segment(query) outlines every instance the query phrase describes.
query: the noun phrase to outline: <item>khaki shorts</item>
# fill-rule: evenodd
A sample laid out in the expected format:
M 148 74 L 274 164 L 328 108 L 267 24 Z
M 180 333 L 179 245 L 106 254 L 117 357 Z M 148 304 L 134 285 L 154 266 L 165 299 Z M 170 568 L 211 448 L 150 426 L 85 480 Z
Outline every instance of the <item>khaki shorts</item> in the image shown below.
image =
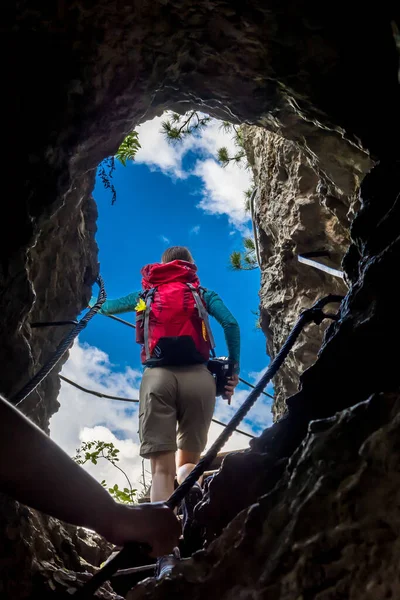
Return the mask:
M 196 365 L 177 367 L 164 367 L 146 368 L 143 375 L 140 388 L 139 419 L 139 435 L 141 443 L 140 453 L 143 458 L 155 452 L 168 451 L 174 452 L 178 449 L 200 453 L 204 450 L 207 440 L 208 431 L 214 410 L 216 389 L 215 380 L 205 365 Z

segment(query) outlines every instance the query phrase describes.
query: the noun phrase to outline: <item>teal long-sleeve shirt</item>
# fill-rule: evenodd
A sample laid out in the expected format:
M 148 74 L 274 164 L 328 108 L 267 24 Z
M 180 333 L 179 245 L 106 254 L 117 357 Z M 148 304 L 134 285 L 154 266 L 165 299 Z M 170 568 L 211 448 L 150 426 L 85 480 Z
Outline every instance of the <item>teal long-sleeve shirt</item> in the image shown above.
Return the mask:
M 203 297 L 206 305 L 207 312 L 216 319 L 223 329 L 227 346 L 229 358 L 233 360 L 238 366 L 237 371 L 239 370 L 240 358 L 240 329 L 237 321 L 216 292 L 209 290 L 205 290 Z M 107 315 L 119 314 L 134 311 L 139 299 L 141 292 L 135 292 L 114 300 L 107 300 L 102 306 L 101 313 Z M 95 298 L 92 298 L 90 305 L 95 303 Z

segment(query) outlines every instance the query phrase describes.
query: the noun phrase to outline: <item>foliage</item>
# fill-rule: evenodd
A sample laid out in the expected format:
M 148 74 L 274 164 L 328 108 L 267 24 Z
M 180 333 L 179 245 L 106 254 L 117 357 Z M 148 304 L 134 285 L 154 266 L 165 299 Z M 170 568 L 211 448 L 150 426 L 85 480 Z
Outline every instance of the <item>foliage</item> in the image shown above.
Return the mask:
M 101 180 L 105 189 L 110 190 L 111 194 L 111 200 L 112 206 L 116 201 L 116 191 L 114 185 L 112 181 L 113 172 L 115 169 L 115 162 L 114 157 L 108 157 L 102 161 L 102 162 L 99 166 L 99 171 L 98 173 Z
M 243 243 L 244 251 L 235 251 L 231 253 L 230 258 L 230 265 L 233 270 L 253 270 L 258 268 L 258 263 L 256 255 L 256 250 L 254 240 L 251 238 L 244 238 Z
M 133 489 L 130 481 L 126 473 L 116 464 L 119 460 L 118 455 L 120 451 L 116 448 L 112 442 L 107 443 L 100 440 L 89 442 L 83 442 L 80 447 L 76 450 L 76 455 L 72 458 L 78 465 L 83 465 L 88 462 L 97 465 L 99 459 L 103 459 L 109 462 L 124 475 L 128 483 L 128 487 L 121 489 L 116 484 L 110 488 L 104 479 L 101 483 L 102 486 L 108 489 L 108 491 L 114 499 L 121 503 L 130 504 L 135 502 L 137 495 L 137 490 Z
M 105 189 L 110 190 L 111 196 L 111 201 L 112 205 L 116 202 L 117 196 L 115 187 L 112 181 L 113 173 L 115 169 L 115 159 L 116 157 L 123 166 L 126 166 L 128 160 L 134 160 L 136 154 L 141 146 L 139 142 L 137 131 L 133 131 L 127 135 L 119 147 L 115 156 L 109 157 L 103 160 L 99 167 L 99 176 Z
M 210 120 L 210 117 L 196 111 L 192 111 L 182 116 L 177 113 L 171 113 L 168 119 L 162 122 L 162 131 L 169 142 L 176 142 L 181 141 L 186 137 L 205 127 Z
M 204 128 L 212 120 L 209 116 L 195 110 L 193 110 L 183 115 L 176 113 L 167 113 L 167 119 L 162 122 L 162 131 L 166 138 L 171 143 L 181 142 L 187 137 L 194 134 Z M 139 141 L 138 132 L 134 130 L 127 135 L 118 149 L 115 157 L 109 157 L 102 162 L 99 169 L 99 175 L 105 188 L 111 192 L 112 200 L 113 205 L 116 201 L 116 191 L 112 181 L 112 177 L 115 166 L 115 158 L 120 161 L 124 167 L 129 160 L 134 160 L 136 154 L 141 146 Z M 234 144 L 237 149 L 231 156 L 226 147 L 222 147 L 217 150 L 217 159 L 221 166 L 225 167 L 230 163 L 234 163 L 243 165 L 249 169 L 244 146 L 243 132 L 240 126 L 231 123 L 227 121 L 223 121 L 219 127 L 226 133 L 232 133 Z M 248 200 L 251 194 L 251 190 L 247 190 L 245 193 L 246 210 L 250 210 Z
M 218 160 L 223 167 L 225 167 L 231 162 L 242 164 L 247 168 L 249 167 L 246 158 L 246 153 L 244 147 L 244 142 L 243 133 L 241 127 L 224 120 L 219 127 L 226 133 L 232 133 L 234 143 L 238 150 L 234 154 L 230 156 L 227 147 L 218 148 L 217 155 Z
M 181 141 L 186 137 L 192 135 L 197 131 L 207 126 L 211 119 L 210 117 L 194 110 L 182 116 L 176 113 L 172 113 L 168 119 L 162 122 L 162 131 L 169 142 L 174 142 Z M 238 147 L 238 151 L 232 156 L 230 156 L 226 147 L 219 148 L 217 151 L 217 158 L 223 167 L 227 166 L 231 162 L 240 163 L 246 156 L 241 128 L 227 121 L 221 122 L 221 128 L 226 133 L 232 133 L 235 145 Z
M 141 146 L 138 137 L 138 131 L 133 131 L 127 135 L 119 147 L 115 156 L 121 163 L 124 167 L 129 159 L 133 161 L 137 152 Z
M 260 330 L 262 329 L 261 324 L 261 314 L 260 310 L 256 310 L 258 311 L 251 311 L 252 314 L 256 316 L 255 324 L 255 328 L 256 330 Z

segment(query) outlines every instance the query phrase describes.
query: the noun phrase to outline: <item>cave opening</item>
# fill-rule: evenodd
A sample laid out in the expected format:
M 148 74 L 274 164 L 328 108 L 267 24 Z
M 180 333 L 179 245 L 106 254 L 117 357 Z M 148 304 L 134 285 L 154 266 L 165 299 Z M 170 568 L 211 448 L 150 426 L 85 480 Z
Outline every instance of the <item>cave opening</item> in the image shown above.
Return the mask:
M 159 261 L 163 250 L 170 245 L 187 245 L 195 258 L 201 280 L 207 288 L 216 289 L 239 322 L 242 340 L 241 376 L 254 385 L 268 364 L 265 341 L 258 322 L 260 277 L 255 251 L 249 201 L 255 184 L 245 148 L 242 128 L 195 111 L 180 115 L 169 111 L 144 123 L 125 137 L 114 157 L 104 159 L 98 169 L 93 195 L 98 211 L 96 241 L 99 248 L 99 264 L 109 298 L 125 296 L 140 286 L 140 269 L 145 264 Z M 112 442 L 120 452 L 120 463 L 140 495 L 149 485 L 151 478 L 148 461 L 144 464 L 139 456 L 137 406 L 96 399 L 95 411 L 91 397 L 62 380 L 58 400 L 60 408 L 50 421 L 50 435 L 71 455 L 76 455 L 76 448 L 93 441 Z M 87 388 L 118 397 L 137 398 L 142 368 L 132 330 L 98 315 L 80 336 L 62 370 L 62 376 Z M 247 417 L 242 428 L 247 434 L 258 435 L 270 424 L 273 388 L 271 384 L 268 388 L 269 397 L 263 398 Z M 214 417 L 221 422 L 227 422 L 248 394 L 248 388 L 240 383 L 233 403 L 229 406 L 219 397 Z M 89 463 L 84 466 L 100 481 L 124 486 L 124 475 L 113 470 L 102 460 L 96 465 Z M 235 433 L 225 450 L 238 450 L 248 448 L 249 437 Z M 215 322 L 212 327 L 217 344 L 217 354 L 227 354 L 222 328 Z M 208 439 L 208 448 L 222 429 L 213 422 Z M 131 322 L 132 313 L 121 316 Z

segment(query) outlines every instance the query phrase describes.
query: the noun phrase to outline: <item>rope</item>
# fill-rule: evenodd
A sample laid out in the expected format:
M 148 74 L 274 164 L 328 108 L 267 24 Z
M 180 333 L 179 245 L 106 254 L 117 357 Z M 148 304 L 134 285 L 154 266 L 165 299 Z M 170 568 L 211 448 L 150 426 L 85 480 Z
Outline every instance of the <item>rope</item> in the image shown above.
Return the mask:
M 283 346 L 259 381 L 223 431 L 208 451 L 185 480 L 174 492 L 168 500 L 167 503 L 170 508 L 176 508 L 194 484 L 210 466 L 219 452 L 232 435 L 233 431 L 240 423 L 255 403 L 263 390 L 276 374 L 286 358 L 302 330 L 307 323 L 314 322 L 319 325 L 324 318 L 335 318 L 335 315 L 326 315 L 322 309 L 328 303 L 341 301 L 344 297 L 331 295 L 319 301 L 312 307 L 303 311 L 288 337 Z
M 96 397 L 109 399 L 134 403 L 138 403 L 139 401 L 138 399 L 134 399 L 122 397 L 114 396 L 106 394 L 93 390 L 88 389 L 69 379 L 62 375 L 59 375 L 60 379 L 68 383 L 78 389 L 86 393 L 96 396 Z M 235 429 L 236 432 L 251 438 L 256 437 L 251 434 L 239 429 Z M 214 418 L 213 417 L 212 421 L 221 426 L 226 427 L 226 424 Z
M 320 300 L 312 307 L 303 311 L 280 351 L 270 364 L 267 370 L 223 431 L 211 447 L 184 481 L 174 492 L 166 503 L 172 510 L 177 507 L 195 483 L 210 467 L 212 463 L 235 429 L 253 406 L 265 387 L 276 374 L 289 353 L 302 330 L 308 323 L 313 322 L 319 324 L 326 318 L 337 320 L 338 316 L 323 313 L 323 307 L 329 303 L 342 301 L 343 296 L 330 295 Z M 80 600 L 88 598 L 124 564 L 127 559 L 132 560 L 133 564 L 143 558 L 143 553 L 150 550 L 145 544 L 129 543 L 85 584 L 74 595 L 75 600 Z
M 139 401 L 138 399 L 134 399 L 104 394 L 98 391 L 88 389 L 71 380 L 60 374 L 59 377 L 62 380 L 68 383 L 78 389 L 84 392 L 95 396 L 100 398 L 104 398 L 108 399 L 121 401 L 134 403 L 138 403 Z
M 32 328 L 40 328 L 54 326 L 76 325 L 77 325 L 79 321 L 73 320 L 63 320 L 65 321 L 44 322 L 35 322 L 30 324 L 31 329 Z
M 253 439 L 255 438 L 255 436 L 242 430 L 235 428 L 235 430 L 234 431 L 240 434 L 244 435 Z M 229 425 L 214 418 L 212 418 L 212 421 L 217 424 L 221 426 L 226 427 Z
M 132 328 L 136 329 L 136 326 L 133 324 L 125 320 L 115 316 L 116 315 L 103 315 L 101 312 L 100 314 L 102 315 L 126 325 Z
M 74 327 L 61 342 L 50 359 L 25 385 L 11 400 L 16 406 L 20 406 L 23 401 L 33 392 L 54 368 L 71 346 L 74 340 L 101 308 L 106 299 L 106 294 L 103 280 L 99 274 L 96 282 L 99 286 L 99 293 L 96 303 Z
M 239 377 L 239 381 L 248 386 L 254 389 L 255 387 L 256 386 L 243 379 Z M 261 392 L 261 393 L 266 396 L 272 399 L 274 399 L 274 396 L 264 391 Z

